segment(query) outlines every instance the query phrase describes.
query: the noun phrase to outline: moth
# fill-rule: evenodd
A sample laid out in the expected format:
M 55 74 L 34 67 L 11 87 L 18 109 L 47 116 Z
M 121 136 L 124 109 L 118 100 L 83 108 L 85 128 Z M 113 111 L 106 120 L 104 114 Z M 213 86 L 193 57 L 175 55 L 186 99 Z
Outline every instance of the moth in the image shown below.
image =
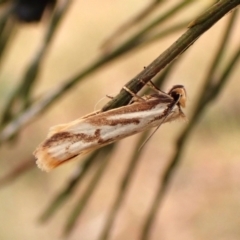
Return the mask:
M 74 158 L 79 155 L 84 154 L 119 140 L 153 127 L 159 127 L 162 123 L 170 122 L 179 118 L 186 118 L 181 107 L 185 107 L 186 99 L 186 91 L 183 85 L 174 85 L 167 94 L 159 90 L 153 94 L 141 97 L 133 93 L 129 90 L 124 88 L 133 95 L 133 101 L 128 105 L 103 112 L 99 111 L 90 114 L 69 123 L 53 126 L 50 130 L 46 140 L 43 141 L 37 148 L 33 154 L 36 158 L 38 167 L 45 171 L 49 171 L 61 164 Z

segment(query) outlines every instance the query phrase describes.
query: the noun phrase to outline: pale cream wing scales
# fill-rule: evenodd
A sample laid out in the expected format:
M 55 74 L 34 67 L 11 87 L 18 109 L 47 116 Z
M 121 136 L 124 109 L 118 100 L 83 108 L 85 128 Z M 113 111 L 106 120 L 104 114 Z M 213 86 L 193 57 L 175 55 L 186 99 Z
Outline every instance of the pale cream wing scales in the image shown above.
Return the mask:
M 48 132 L 47 138 L 49 138 L 55 134 L 66 130 L 67 129 L 71 126 L 74 125 L 81 123 L 83 120 L 84 122 L 84 118 L 80 118 L 78 119 L 77 119 L 69 123 L 65 124 L 59 124 L 55 126 L 52 126 L 49 130 L 49 134 Z
M 63 131 L 64 131 L 70 127 L 85 121 L 85 119 L 90 117 L 95 116 L 100 113 L 101 113 L 100 111 L 96 111 L 96 112 L 91 113 L 84 116 L 69 123 L 65 124 L 59 124 L 50 128 L 48 133 L 47 138 L 49 138 L 55 134 L 60 132 Z

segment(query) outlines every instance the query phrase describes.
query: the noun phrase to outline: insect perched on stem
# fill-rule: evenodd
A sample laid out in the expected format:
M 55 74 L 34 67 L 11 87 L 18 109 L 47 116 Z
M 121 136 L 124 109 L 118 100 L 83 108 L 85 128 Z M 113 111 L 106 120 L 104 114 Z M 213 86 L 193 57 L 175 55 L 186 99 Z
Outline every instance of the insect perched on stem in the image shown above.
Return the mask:
M 157 93 L 140 97 L 130 91 L 128 88 L 123 88 L 133 96 L 131 104 L 104 112 L 98 111 L 85 116 L 69 123 L 55 126 L 51 128 L 46 140 L 41 143 L 35 151 L 34 155 L 37 159 L 37 165 L 43 170 L 48 171 L 69 160 L 77 156 L 94 150 L 124 138 L 153 127 L 158 127 L 163 123 L 172 121 L 176 119 L 185 117 L 181 107 L 185 107 L 186 99 L 186 91 L 183 85 L 174 85 L 167 94 L 157 89 Z

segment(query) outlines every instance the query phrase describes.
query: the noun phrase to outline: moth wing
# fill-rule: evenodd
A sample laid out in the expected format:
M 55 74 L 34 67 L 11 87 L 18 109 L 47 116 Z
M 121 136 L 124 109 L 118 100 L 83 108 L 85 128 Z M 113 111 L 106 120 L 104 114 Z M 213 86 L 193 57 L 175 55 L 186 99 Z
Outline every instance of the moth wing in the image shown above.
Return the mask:
M 77 119 L 68 123 L 64 124 L 60 124 L 50 127 L 47 137 L 48 138 L 52 137 L 55 134 L 60 133 L 58 132 L 68 131 L 70 128 L 74 126 L 76 129 L 76 126 L 81 125 L 79 124 L 82 124 L 80 123 L 85 121 L 85 118 L 81 118 Z
M 92 126 L 85 122 L 85 119 L 82 118 L 71 122 L 67 124 L 62 124 L 51 127 L 48 134 L 47 139 L 41 143 L 33 153 L 37 160 L 37 164 L 39 168 L 45 171 L 49 171 L 66 161 L 67 161 L 81 154 L 85 154 L 90 151 L 94 150 L 102 145 L 97 144 L 97 139 L 94 133 Z M 98 147 L 95 145 L 99 145 Z
M 55 126 L 50 129 L 47 139 L 41 143 L 34 153 L 38 165 L 42 170 L 49 171 L 59 165 L 81 154 L 84 154 L 120 139 L 159 125 L 160 124 L 174 120 L 180 117 L 182 113 L 180 108 L 175 104 L 169 109 L 169 104 L 174 100 L 170 96 L 162 94 L 163 95 L 149 96 L 145 102 L 137 103 L 113 110 L 110 110 L 104 113 L 93 113 L 76 120 L 69 123 Z
M 74 158 L 78 156 L 79 155 L 72 156 L 69 158 L 63 161 L 60 161 L 57 157 L 53 157 L 54 152 L 51 153 L 51 154 L 41 148 L 41 146 L 39 146 L 35 151 L 34 153 L 33 153 L 37 160 L 36 163 L 39 168 L 44 171 L 48 172 L 65 162 Z M 94 150 L 93 148 L 92 150 L 88 150 L 84 151 L 81 152 L 82 155 L 87 153 L 90 151 Z
M 49 138 L 55 134 L 61 132 L 61 131 L 65 131 L 70 128 L 73 127 L 74 127 L 82 122 L 86 121 L 84 120 L 90 117 L 94 116 L 100 113 L 100 111 L 95 111 L 95 112 L 88 114 L 80 118 L 70 122 L 71 123 L 64 124 L 60 124 L 53 126 L 49 129 L 49 134 L 48 132 L 47 138 Z

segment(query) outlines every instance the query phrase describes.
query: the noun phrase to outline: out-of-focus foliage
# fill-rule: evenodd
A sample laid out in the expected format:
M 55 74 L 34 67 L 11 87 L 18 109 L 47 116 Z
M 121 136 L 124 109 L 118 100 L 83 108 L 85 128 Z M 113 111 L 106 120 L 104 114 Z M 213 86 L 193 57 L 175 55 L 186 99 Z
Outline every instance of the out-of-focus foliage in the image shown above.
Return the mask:
M 231 11 L 240 1 L 208 1 L 154 1 L 147 3 L 136 1 L 98 1 L 88 2 L 64 0 L 55 1 L 1 0 L 0 5 L 0 122 L 0 158 L 1 214 L 0 235 L 2 239 L 58 239 L 62 233 L 70 239 L 185 239 L 239 239 L 239 190 L 240 182 L 239 120 L 240 116 L 238 86 L 240 46 L 239 17 L 236 10 Z M 188 103 L 186 111 L 189 121 L 163 125 L 142 150 L 137 151 L 149 133 L 132 137 L 83 157 L 48 174 L 42 173 L 35 165 L 32 153 L 35 148 L 45 137 L 50 126 L 72 120 L 93 111 L 97 101 L 107 94 L 117 96 L 118 103 L 128 102 L 125 97 L 117 94 L 126 83 L 133 90 L 139 91 L 138 76 L 149 77 L 147 70 L 156 69 L 154 75 L 161 69 L 160 73 L 152 80 L 162 89 L 170 88 L 172 84 L 184 84 L 188 93 Z M 176 42 L 172 51 L 162 53 L 181 36 L 185 37 Z M 99 103 L 98 108 L 104 107 L 104 103 Z M 158 60 L 148 68 L 154 59 Z M 104 108 L 112 107 L 107 103 Z M 160 68 L 169 64 L 165 69 Z

